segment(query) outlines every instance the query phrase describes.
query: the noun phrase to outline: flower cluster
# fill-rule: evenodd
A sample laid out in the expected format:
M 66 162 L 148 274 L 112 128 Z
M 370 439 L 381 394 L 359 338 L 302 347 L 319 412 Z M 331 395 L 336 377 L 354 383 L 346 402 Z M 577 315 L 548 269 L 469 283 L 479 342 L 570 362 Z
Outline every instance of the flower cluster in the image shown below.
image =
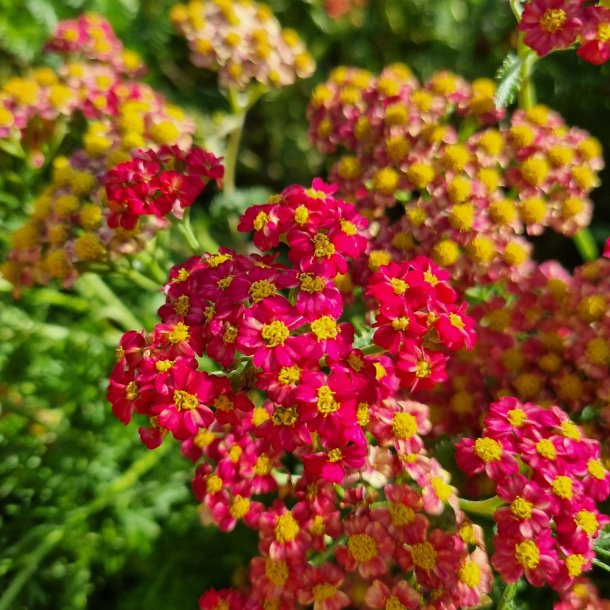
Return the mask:
M 493 516 L 498 529 L 493 541 L 495 550 L 491 563 L 507 583 L 514 583 L 523 575 L 532 585 L 541 586 L 546 583 L 558 590 L 565 590 L 584 572 L 589 570 L 594 556 L 593 543 L 600 530 L 610 519 L 598 511 L 595 502 L 605 500 L 610 494 L 610 474 L 601 463 L 599 443 L 586 437 L 559 407 L 544 408 L 531 403 L 522 403 L 512 397 L 506 397 L 491 405 L 485 420 L 483 436 L 474 440 L 466 438 L 457 443 L 456 459 L 459 466 L 470 476 L 483 472 L 495 483 L 497 496 L 506 504 L 496 510 Z
M 180 109 L 169 104 L 146 85 L 134 82 L 115 89 L 114 103 L 116 112 L 102 120 L 90 122 L 83 138 L 84 148 L 67 157 L 59 156 L 54 161 L 51 183 L 40 194 L 26 223 L 13 232 L 8 262 L 2 264 L 2 274 L 19 290 L 22 285 L 45 284 L 55 278 L 68 287 L 87 266 L 142 249 L 155 232 L 164 226 L 164 220 L 149 217 L 144 223 L 131 224 L 128 229 L 108 226 L 120 211 L 109 204 L 105 189 L 106 175 L 111 168 L 130 159 L 132 150 L 142 147 L 161 147 L 180 156 L 186 155 L 174 145 L 189 149 L 194 126 Z M 188 153 L 196 167 L 199 158 L 199 174 L 209 172 L 210 156 L 197 148 Z M 167 176 L 167 193 L 182 181 L 179 167 L 176 172 Z M 212 177 L 218 178 L 217 170 Z
M 422 440 L 431 428 L 426 405 L 409 400 L 403 390 L 432 386 L 443 377 L 447 353 L 474 344 L 473 324 L 449 283 L 449 276 L 427 258 L 381 266 L 367 287 L 369 314 L 375 321 L 363 335 L 372 335 L 373 345 L 358 350 L 353 325 L 344 321 L 353 298 L 338 289 L 350 261 L 365 251 L 367 221 L 353 205 L 334 197 L 334 187 L 316 179 L 310 189 L 292 185 L 262 204 L 249 207 L 241 218 L 239 230 L 252 232 L 255 245 L 266 254 L 239 255 L 229 249 L 191 259 L 173 269 L 165 286 L 166 302 L 159 310 L 160 322 L 151 333 L 129 331 L 122 338 L 107 394 L 116 416 L 127 424 L 135 413 L 148 419 L 149 425 L 139 428 L 142 441 L 153 449 L 169 434 L 181 442 L 183 455 L 198 464 L 193 483 L 203 519 L 227 532 L 240 521 L 259 530 L 261 555 L 251 560 L 249 601 L 236 591 L 210 591 L 201 598 L 201 608 L 290 606 L 315 602 L 319 608 L 346 607 L 362 588 L 372 609 L 401 602 L 405 607 L 456 608 L 477 604 L 490 587 L 490 571 L 480 534 L 459 509 L 449 475 L 427 451 Z M 394 566 L 413 575 L 411 583 L 392 577 Z M 289 266 L 276 261 L 281 247 Z
M 420 255 L 430 256 L 466 286 L 508 277 L 517 278 L 531 271 L 530 246 L 523 234 L 540 234 L 545 226 L 570 236 L 589 223 L 592 207 L 587 194 L 597 183 L 597 172 L 603 164 L 599 142 L 580 129 L 569 128 L 557 114 L 542 106 L 514 113 L 508 125 L 497 122 L 504 115 L 494 105 L 495 84 L 483 78 L 470 84 L 448 72 L 439 72 L 421 86 L 405 65 L 392 65 L 376 77 L 363 70 L 340 68 L 334 71 L 329 81 L 315 89 L 309 109 L 311 139 L 322 152 L 330 153 L 341 147 L 348 151 L 335 164 L 330 172 L 341 193 L 376 221 L 371 225 L 371 252 L 387 261 Z M 370 259 L 362 259 L 356 269 L 356 282 L 365 283 Z
M 129 80 L 143 71 L 143 65 L 137 54 L 123 49 L 107 21 L 94 14 L 88 14 L 74 21 L 61 21 L 47 46 L 49 53 L 59 53 L 66 56 L 57 70 L 47 67 L 34 69 L 28 76 L 9 78 L 0 89 L 0 138 L 11 140 L 14 146 L 19 146 L 30 153 L 31 161 L 34 165 L 42 165 L 44 158 L 44 144 L 51 140 L 54 134 L 54 125 L 59 119 L 68 120 L 78 113 L 95 120 L 118 115 L 120 103 L 128 97 L 140 97 L 137 91 L 125 92 L 126 87 L 133 89 L 137 82 Z
M 599 598 L 599 592 L 596 586 L 590 580 L 585 577 L 580 577 L 575 579 L 572 585 L 566 590 L 561 592 L 559 601 L 554 604 L 553 610 L 608 610 L 610 607 L 610 601 Z
M 554 262 L 543 263 L 530 275 L 517 282 L 509 282 L 468 310 L 477 321 L 477 345 L 472 353 L 460 353 L 448 363 L 449 382 L 429 393 L 417 394 L 417 399 L 426 402 L 438 416 L 436 432 L 454 434 L 466 431 L 479 432 L 483 406 L 501 395 L 515 395 L 521 399 L 547 405 L 556 404 L 578 417 L 586 415 L 588 431 L 602 441 L 604 455 L 610 448 L 607 428 L 610 421 L 609 397 L 610 337 L 610 316 L 608 306 L 610 260 L 601 258 L 576 269 L 572 274 Z
M 577 53 L 587 62 L 598 65 L 610 60 L 610 11 L 604 1 L 596 4 L 580 0 L 530 0 L 525 4 L 518 28 L 524 35 L 524 42 L 540 56 L 544 56 L 555 50 L 567 49 L 577 42 L 579 45 Z
M 267 87 L 278 87 L 292 84 L 296 79 L 311 76 L 315 66 L 313 59 L 295 31 L 290 29 L 283 29 L 269 8 L 251 0 L 194 0 L 185 5 L 179 4 L 174 6 L 171 13 L 172 22 L 179 33 L 187 39 L 191 61 L 195 66 L 218 71 L 220 87 L 229 90 L 245 90 L 253 80 Z
M 88 62 L 99 62 L 112 66 L 117 72 L 133 76 L 143 70 L 143 64 L 137 54 L 125 48 L 114 32 L 109 22 L 95 13 L 86 13 L 75 19 L 61 21 L 45 46 L 46 51 L 54 52 L 74 58 L 79 57 Z
M 153 215 L 161 219 L 171 213 L 180 218 L 184 208 L 190 207 L 210 179 L 220 183 L 225 170 L 217 157 L 200 148 L 192 148 L 186 152 L 175 146 L 161 146 L 158 150 L 139 150 L 132 154 L 131 160 L 119 164 L 107 172 L 104 180 L 109 209 L 108 226 L 115 229 L 119 226 L 129 232 L 134 229 L 140 217 Z

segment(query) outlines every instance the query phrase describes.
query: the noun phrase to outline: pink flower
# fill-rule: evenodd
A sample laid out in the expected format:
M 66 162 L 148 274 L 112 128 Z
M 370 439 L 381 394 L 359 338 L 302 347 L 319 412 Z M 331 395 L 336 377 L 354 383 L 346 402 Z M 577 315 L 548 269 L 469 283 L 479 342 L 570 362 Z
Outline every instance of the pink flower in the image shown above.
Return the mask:
M 541 586 L 553 579 L 557 571 L 558 561 L 555 543 L 549 530 L 544 530 L 537 533 L 534 539 L 530 539 L 519 536 L 508 536 L 496 535 L 493 540 L 495 552 L 492 558 L 492 565 L 507 583 L 514 583 L 523 575 L 533 586 Z
M 581 36 L 583 41 L 577 52 L 579 56 L 589 63 L 599 65 L 604 63 L 610 59 L 610 10 L 601 6 L 586 6 L 583 11 L 583 25 Z
M 173 366 L 162 393 L 156 395 L 151 412 L 158 416 L 159 424 L 171 431 L 175 438 L 179 440 L 184 440 L 196 434 L 199 429 L 208 427 L 214 420 L 214 416 L 209 406 L 214 395 L 214 386 L 213 379 L 206 373 L 193 370 L 184 366 Z
M 308 480 L 315 481 L 321 479 L 338 484 L 342 484 L 346 474 L 346 469 L 358 470 L 364 465 L 367 452 L 367 445 L 365 437 L 361 434 L 360 439 L 337 446 L 331 445 L 326 451 L 303 456 L 304 470 Z
M 367 590 L 364 597 L 364 601 L 370 608 L 382 610 L 389 608 L 404 608 L 413 609 L 420 608 L 422 603 L 421 595 L 404 580 L 400 580 L 394 584 L 391 588 L 381 581 L 376 579 Z
M 525 5 L 518 29 L 525 35 L 525 43 L 542 56 L 546 55 L 555 49 L 564 49 L 570 46 L 575 40 L 582 23 L 580 16 L 580 2 L 576 0 L 532 0 Z
M 414 341 L 410 340 L 404 342 L 399 353 L 399 360 L 396 369 L 400 381 L 400 385 L 412 391 L 432 388 L 439 382 L 447 379 L 445 364 L 448 358 L 439 352 L 429 350 L 423 347 Z
M 362 515 L 351 517 L 345 524 L 345 531 L 348 537 L 346 546 L 339 546 L 334 550 L 337 561 L 348 571 L 358 570 L 361 576 L 366 579 L 382 576 L 387 573 L 395 545 L 394 541 L 382 524 L 372 521 L 369 516 Z
M 461 439 L 456 446 L 456 460 L 459 467 L 470 476 L 483 471 L 493 480 L 497 481 L 506 475 L 512 475 L 518 472 L 519 466 L 515 456 L 510 449 L 501 442 L 488 436 L 484 436 L 475 440 L 467 438 Z
M 335 565 L 327 562 L 318 567 L 308 566 L 303 576 L 302 585 L 298 592 L 298 599 L 300 604 L 309 605 L 313 604 L 313 610 L 340 610 L 350 605 L 351 601 L 347 594 L 341 590 L 345 577 L 344 573 Z

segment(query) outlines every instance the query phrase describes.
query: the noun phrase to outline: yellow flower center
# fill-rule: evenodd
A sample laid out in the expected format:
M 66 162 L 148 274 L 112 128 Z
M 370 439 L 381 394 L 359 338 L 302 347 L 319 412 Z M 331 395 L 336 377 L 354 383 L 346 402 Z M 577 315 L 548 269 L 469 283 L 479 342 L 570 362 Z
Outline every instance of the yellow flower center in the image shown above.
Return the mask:
M 599 480 L 605 479 L 607 472 L 600 460 L 594 459 L 590 459 L 587 464 L 587 471 L 590 475 Z
M 394 595 L 392 595 L 387 598 L 385 605 L 384 610 L 407 610 L 405 606 L 401 603 L 398 597 Z
M 234 410 L 234 403 L 224 394 L 220 394 L 214 401 L 213 405 L 216 409 L 224 412 L 228 412 Z
M 534 186 L 538 186 L 544 182 L 548 175 L 550 169 L 548 163 L 545 158 L 532 156 L 524 160 L 521 165 L 521 173 L 525 181 Z
M 174 345 L 186 340 L 189 338 L 189 330 L 187 326 L 181 322 L 178 322 L 174 327 L 168 334 L 168 338 L 170 342 Z
M 265 575 L 271 583 L 278 587 L 282 587 L 288 579 L 289 575 L 289 569 L 287 564 L 284 560 L 275 561 L 269 558 L 265 561 Z
M 181 295 L 174 304 L 174 309 L 177 315 L 183 316 L 187 314 L 189 310 L 190 304 L 190 298 L 186 295 Z
M 330 258 L 335 252 L 335 246 L 330 241 L 327 235 L 322 233 L 318 233 L 313 237 L 314 247 L 314 256 L 319 259 L 322 258 Z
M 602 366 L 610 363 L 610 346 L 604 337 L 597 337 L 588 341 L 586 349 L 587 359 L 591 364 Z
M 314 586 L 312 590 L 313 597 L 315 602 L 320 603 L 335 595 L 336 591 L 336 587 L 328 583 L 319 583 Z
M 349 552 L 356 561 L 365 563 L 375 558 L 378 554 L 377 544 L 373 538 L 369 535 L 364 533 L 349 535 L 348 542 L 348 548 Z
M 470 560 L 466 560 L 462 567 L 460 568 L 459 573 L 459 580 L 467 586 L 471 588 L 477 587 L 480 582 L 480 568 L 475 562 Z
M 385 167 L 377 171 L 377 172 L 373 178 L 373 188 L 378 192 L 385 195 L 391 195 L 396 189 L 398 185 L 399 175 L 393 168 Z
M 173 396 L 173 401 L 175 405 L 179 411 L 195 409 L 199 404 L 199 399 L 194 395 L 182 390 L 175 390 Z
M 599 528 L 599 523 L 597 518 L 595 514 L 587 510 L 582 510 L 577 512 L 574 518 L 577 525 L 581 527 L 584 532 L 590 537 L 593 537 L 597 532 Z
M 257 215 L 254 221 L 253 226 L 256 231 L 262 230 L 269 221 L 269 217 L 264 211 L 260 211 Z
M 358 231 L 357 232 L 357 227 L 351 222 L 347 220 L 342 219 L 340 222 L 341 226 L 341 229 L 346 235 L 351 236 L 355 235 Z
M 392 328 L 396 331 L 403 331 L 407 329 L 410 323 L 409 319 L 405 317 L 401 317 L 394 319 L 391 324 Z
M 446 502 L 451 496 L 453 492 L 452 487 L 441 478 L 439 477 L 432 477 L 431 484 L 434 491 L 439 500 Z
M 565 421 L 561 423 L 561 431 L 563 436 L 569 439 L 577 441 L 581 439 L 582 436 L 578 426 L 571 421 Z
M 270 458 L 263 452 L 257 459 L 253 467 L 253 471 L 255 475 L 260 476 L 265 476 L 270 474 L 272 470 L 272 464 Z
M 218 493 L 223 487 L 223 481 L 218 475 L 214 474 L 209 474 L 206 478 L 206 489 L 207 493 L 212 494 Z
M 416 566 L 428 571 L 433 569 L 436 565 L 437 554 L 432 544 L 428 542 L 421 543 L 418 543 L 412 546 L 410 550 L 413 562 Z
M 340 448 L 335 448 L 328 452 L 327 456 L 327 460 L 332 463 L 336 463 L 342 460 L 343 456 L 342 452 Z
M 397 278 L 392 278 L 390 282 L 394 293 L 399 296 L 405 295 L 404 294 L 409 287 L 407 283 L 401 279 Z
M 530 519 L 532 515 L 533 505 L 532 503 L 519 496 L 518 496 L 510 503 L 510 508 L 511 512 L 517 519 L 524 520 Z
M 575 578 L 581 575 L 583 566 L 587 562 L 584 556 L 580 554 L 574 554 L 565 558 L 565 562 L 569 577 L 571 578 Z
M 332 317 L 325 315 L 311 323 L 311 329 L 318 341 L 330 339 L 335 339 L 341 331 Z
M 599 320 L 606 314 L 607 306 L 605 298 L 600 295 L 593 295 L 583 298 L 578 305 L 578 316 L 583 322 L 590 323 Z
M 128 401 L 132 401 L 138 398 L 139 392 L 137 385 L 135 381 L 130 381 L 125 388 L 125 397 Z
M 291 367 L 283 367 L 278 375 L 278 380 L 281 385 L 295 385 L 301 380 L 302 370 L 299 366 L 295 365 Z
M 335 399 L 332 391 L 329 386 L 323 385 L 318 388 L 317 393 L 317 410 L 325 416 L 336 411 L 340 408 L 340 404 Z
M 510 424 L 515 427 L 521 427 L 526 419 L 527 415 L 523 410 L 519 408 L 515 408 L 508 411 L 507 418 Z
M 264 324 L 261 330 L 261 335 L 263 339 L 268 347 L 276 347 L 284 344 L 290 333 L 288 328 L 284 322 L 276 320 L 268 324 Z
M 389 504 L 388 509 L 392 523 L 398 527 L 409 525 L 415 518 L 415 513 L 413 509 L 401 503 Z
M 287 513 L 280 515 L 277 520 L 275 528 L 275 536 L 277 541 L 283 543 L 293 541 L 297 536 L 300 530 L 298 523 L 291 513 L 287 511 Z
M 399 412 L 394 415 L 392 422 L 392 429 L 395 436 L 400 439 L 408 439 L 417 433 L 417 422 L 414 416 L 408 413 Z
M 232 260 L 233 256 L 229 254 L 223 254 L 219 253 L 211 256 L 207 261 L 208 265 L 213 268 L 217 267 L 224 262 L 228 260 Z M 180 271 L 186 271 L 185 269 Z
M 273 413 L 272 418 L 274 425 L 293 426 L 298 419 L 298 415 L 295 407 L 276 407 Z
M 230 286 L 234 278 L 233 274 L 228 276 L 218 281 L 217 284 L 218 288 L 223 291 Z
M 490 438 L 479 438 L 475 441 L 474 448 L 475 454 L 483 461 L 486 463 L 499 460 L 502 455 L 502 445 L 497 441 Z
M 539 454 L 543 457 L 550 460 L 554 460 L 556 457 L 556 448 L 550 440 L 546 439 L 540 439 L 536 444 L 536 449 Z
M 363 427 L 367 425 L 370 419 L 369 404 L 364 402 L 362 402 L 357 405 L 357 412 L 356 416 L 358 424 Z
M 236 495 L 233 499 L 229 511 L 230 515 L 235 519 L 239 520 L 245 516 L 249 512 L 250 508 L 250 500 L 241 496 L 242 495 Z
M 520 565 L 527 569 L 534 569 L 539 565 L 540 557 L 539 547 L 532 541 L 526 540 L 515 545 L 515 559 Z
M 557 476 L 554 480 L 551 486 L 555 495 L 563 500 L 571 500 L 573 495 L 572 488 L 572 481 L 569 477 L 561 476 Z
M 277 293 L 278 290 L 276 286 L 273 282 L 266 280 L 260 280 L 254 282 L 249 289 L 249 294 L 253 302 L 257 303 L 258 302 L 268 297 L 273 296 Z
M 300 225 L 303 225 L 307 223 L 309 219 L 309 213 L 308 209 L 304 206 L 300 204 L 295 210 L 294 218 L 296 223 Z
M 457 314 L 451 313 L 449 315 L 450 324 L 456 328 L 460 329 L 460 330 L 465 328 L 465 324 L 461 316 Z
M 554 33 L 561 29 L 567 18 L 565 11 L 561 9 L 547 9 L 543 14 L 540 20 L 540 24 L 543 30 L 549 33 Z
M 213 442 L 216 437 L 214 433 L 208 430 L 200 430 L 196 435 L 193 440 L 196 446 L 202 449 L 206 448 Z
M 238 332 L 238 328 L 228 323 L 227 322 L 222 338 L 224 343 L 231 344 L 235 342 Z
M 301 290 L 308 293 L 318 293 L 322 291 L 326 285 L 327 281 L 325 278 L 308 274 L 301 274 L 299 277 Z
M 429 362 L 423 360 L 419 360 L 416 364 L 415 374 L 417 378 L 425 378 L 429 377 L 432 371 L 432 368 Z
M 390 254 L 387 250 L 372 250 L 369 254 L 368 264 L 370 269 L 373 271 L 378 271 L 380 267 L 388 264 L 391 262 L 392 258 Z

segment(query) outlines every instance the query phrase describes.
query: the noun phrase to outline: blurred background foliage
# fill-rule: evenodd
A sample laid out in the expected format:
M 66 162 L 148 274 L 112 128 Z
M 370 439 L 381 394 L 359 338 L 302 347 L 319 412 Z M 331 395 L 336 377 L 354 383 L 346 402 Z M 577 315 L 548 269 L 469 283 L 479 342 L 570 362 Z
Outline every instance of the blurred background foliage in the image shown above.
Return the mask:
M 220 586 L 239 576 L 239 566 L 254 552 L 255 537 L 243 529 L 226 536 L 202 527 L 190 489 L 191 465 L 178 454 L 175 444 L 166 451 L 148 452 L 141 446 L 134 426 L 126 428 L 114 419 L 105 400 L 105 388 L 117 341 L 123 329 L 151 327 L 160 300 L 118 280 L 113 285 L 123 302 L 102 297 L 93 275 L 73 293 L 41 288 L 13 301 L 8 283 L 0 283 L 0 610 L 110 608 L 115 610 L 195 608 L 198 595 L 209 586 Z M 292 182 L 307 182 L 324 171 L 323 160 L 308 144 L 305 110 L 311 89 L 339 64 L 354 65 L 376 71 L 392 61 L 407 62 L 421 79 L 444 67 L 470 78 L 493 77 L 504 56 L 515 46 L 514 23 L 507 0 L 369 0 L 341 18 L 331 17 L 333 0 L 273 0 L 268 2 L 284 26 L 294 27 L 307 42 L 319 65 L 315 77 L 265 96 L 249 114 L 238 169 L 238 184 L 251 188 L 232 201 L 236 210 Z M 209 146 L 217 151 L 227 105 L 215 86 L 215 76 L 191 67 L 184 42 L 174 34 L 168 16 L 171 0 L 0 0 L 0 81 L 45 62 L 43 42 L 59 20 L 93 10 L 107 17 L 126 46 L 139 52 L 149 68 L 148 82 L 196 117 Z M 535 74 L 539 100 L 561 112 L 568 122 L 590 130 L 610 151 L 610 106 L 608 66 L 600 68 L 579 61 L 573 53 L 559 53 L 539 63 Z M 18 225 L 38 186 L 33 175 L 30 189 L 16 198 L 0 200 L 0 253 L 6 252 L 9 227 Z M 610 231 L 610 209 L 604 204 L 610 191 L 608 170 L 601 176 L 606 185 L 595 192 L 596 210 L 593 232 L 599 243 Z M 569 265 L 579 262 L 573 245 L 558 236 L 540 246 L 544 256 L 559 256 Z M 229 203 L 212 208 L 212 222 L 221 222 Z

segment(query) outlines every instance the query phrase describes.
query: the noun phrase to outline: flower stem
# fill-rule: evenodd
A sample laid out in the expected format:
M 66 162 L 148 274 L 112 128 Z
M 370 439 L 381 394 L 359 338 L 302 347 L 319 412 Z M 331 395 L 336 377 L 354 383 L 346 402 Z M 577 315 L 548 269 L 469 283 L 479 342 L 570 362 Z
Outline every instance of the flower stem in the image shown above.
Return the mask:
M 573 241 L 583 261 L 588 262 L 598 259 L 599 254 L 598 249 L 589 229 L 583 228 L 573 236 Z
M 235 192 L 236 186 L 235 182 L 236 168 L 240 142 L 243 131 L 247 109 L 241 108 L 235 100 L 235 96 L 230 96 L 232 111 L 236 120 L 235 128 L 229 133 L 226 151 L 224 158 L 225 171 L 223 181 L 223 190 L 227 195 L 231 195 Z
M 492 496 L 494 497 L 479 501 L 468 500 L 460 498 L 459 501 L 459 506 L 463 511 L 478 515 L 490 517 L 493 515 L 497 508 L 504 504 L 503 500 L 497 496 Z
M 98 275 L 91 273 L 84 273 L 75 284 L 76 289 L 86 298 L 92 303 L 101 301 L 107 305 L 107 316 L 114 319 L 118 322 L 126 329 L 143 328 L 142 324 L 129 308 L 127 308 L 123 302 Z M 147 278 L 144 278 L 154 285 L 156 290 L 160 288 Z M 129 270 L 131 273 L 135 270 Z
M 503 592 L 502 596 L 498 603 L 497 610 L 508 610 L 513 607 L 512 601 L 516 595 L 519 581 L 506 585 Z
M 177 225 L 193 254 L 198 255 L 202 253 L 202 248 L 192 229 L 190 219 L 190 209 L 186 208 L 182 221 L 182 222 Z

